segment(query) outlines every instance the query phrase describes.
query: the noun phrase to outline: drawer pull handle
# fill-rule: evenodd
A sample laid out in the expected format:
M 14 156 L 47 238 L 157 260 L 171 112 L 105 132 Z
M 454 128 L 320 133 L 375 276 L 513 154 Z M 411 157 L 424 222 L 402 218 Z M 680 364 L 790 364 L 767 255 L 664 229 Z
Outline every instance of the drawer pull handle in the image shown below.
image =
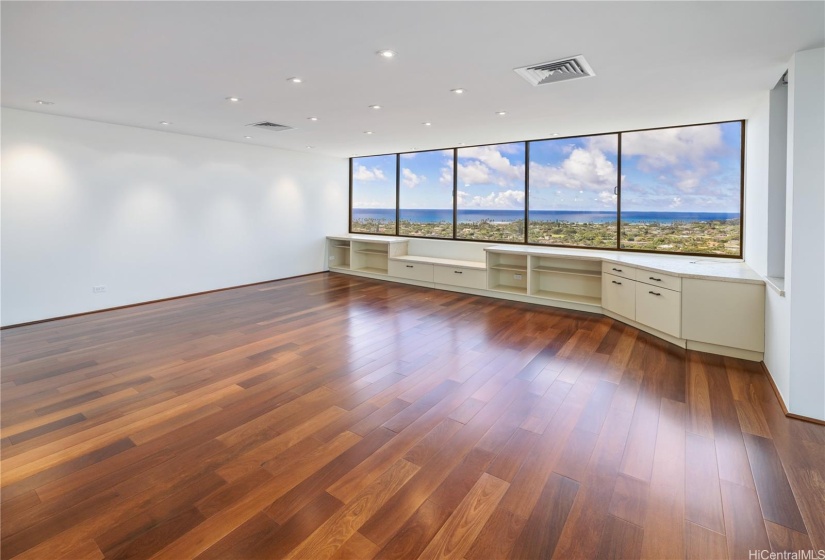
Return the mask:
M 612 268 L 613 271 L 619 272 L 623 272 L 623 270 L 621 269 L 616 268 Z
M 661 293 L 653 292 L 654 291 L 649 291 L 649 295 L 650 294 L 657 296 L 661 296 Z
M 649 279 L 654 281 L 661 282 L 662 280 L 661 278 L 649 277 Z
M 463 274 L 463 272 L 461 271 L 457 271 L 457 270 L 453 272 L 456 274 Z
M 412 265 L 406 265 L 407 268 L 414 268 L 414 266 Z
M 615 281 L 612 281 L 613 284 L 622 285 L 622 283 L 614 280 Z

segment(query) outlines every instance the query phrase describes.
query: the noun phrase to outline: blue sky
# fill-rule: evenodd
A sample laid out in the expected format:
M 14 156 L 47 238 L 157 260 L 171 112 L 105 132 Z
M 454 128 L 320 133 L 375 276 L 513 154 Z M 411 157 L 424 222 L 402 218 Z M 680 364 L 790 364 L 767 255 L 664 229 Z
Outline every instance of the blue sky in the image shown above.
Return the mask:
M 622 211 L 719 212 L 738 213 L 740 209 L 740 189 L 741 125 L 737 122 L 625 133 L 622 138 L 623 162 Z
M 453 203 L 453 150 L 439 150 L 435 151 L 401 154 L 400 159 L 401 164 L 400 187 L 400 208 L 405 209 L 452 209 Z
M 457 192 L 459 209 L 524 209 L 525 143 L 513 143 L 508 144 L 464 148 L 458 149 Z
M 735 122 L 624 133 L 622 137 L 622 211 L 719 212 L 738 213 L 740 204 L 740 167 L 741 125 Z M 531 142 L 530 183 L 530 210 L 570 210 L 613 211 L 616 204 L 618 134 Z M 524 166 L 525 142 L 458 149 L 458 209 L 524 209 Z M 447 209 L 452 207 L 453 158 L 451 149 L 401 155 L 401 208 Z M 353 162 L 353 206 L 361 208 L 395 208 L 395 155 L 357 158 Z
M 604 136 L 549 140 L 530 143 L 530 210 L 561 210 L 616 211 L 616 199 L 614 189 L 618 183 L 617 163 L 618 135 L 613 134 Z
M 353 159 L 352 166 L 352 172 L 353 208 L 394 208 L 396 196 L 396 155 L 389 155 L 363 157 Z

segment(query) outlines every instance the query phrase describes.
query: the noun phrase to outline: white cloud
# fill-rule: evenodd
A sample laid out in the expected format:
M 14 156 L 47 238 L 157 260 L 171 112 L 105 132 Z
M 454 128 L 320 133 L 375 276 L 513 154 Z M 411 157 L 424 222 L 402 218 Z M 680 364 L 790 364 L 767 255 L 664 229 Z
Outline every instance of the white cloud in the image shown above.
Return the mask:
M 357 163 L 353 173 L 353 179 L 361 181 L 368 181 L 385 180 L 386 178 L 382 170 L 376 167 L 370 169 L 365 166 Z
M 387 208 L 391 208 L 395 205 L 391 202 L 386 201 L 370 200 L 353 200 L 353 208 L 378 208 L 382 209 Z
M 458 171 L 459 179 L 464 185 L 483 184 L 494 184 L 504 187 L 513 186 L 513 184 L 524 180 L 524 164 L 513 164 L 503 153 L 513 151 L 512 147 L 505 145 L 503 146 L 483 146 L 460 149 L 460 160 L 467 163 L 459 163 Z
M 445 160 L 445 167 L 441 167 L 441 174 L 439 179 L 440 183 L 451 186 L 452 188 L 453 180 L 453 161 L 452 157 Z
M 682 205 L 683 201 L 681 197 L 677 196 L 673 197 L 671 202 L 669 206 L 669 208 L 673 209 L 678 208 Z
M 580 191 L 603 191 L 608 190 L 612 193 L 613 189 L 617 184 L 617 170 L 612 161 L 608 159 L 602 151 L 595 148 L 574 148 L 566 159 L 558 166 L 544 165 L 536 163 L 531 163 L 530 172 L 530 188 L 563 188 Z
M 624 134 L 622 140 L 622 153 L 626 156 L 640 156 L 638 168 L 646 173 L 688 163 L 701 165 L 707 157 L 723 148 L 722 130 L 720 125 L 704 125 L 696 126 L 645 131 Z
M 596 200 L 601 203 L 604 207 L 615 208 L 617 204 L 617 195 L 612 194 L 612 192 L 608 191 L 603 191 L 598 193 L 598 197 Z
M 696 126 L 628 133 L 623 136 L 623 145 L 622 150 L 624 155 L 638 158 L 634 166 L 640 171 L 654 176 L 661 188 L 676 189 L 684 195 L 713 194 L 717 196 L 729 186 L 730 179 L 724 177 L 718 157 L 726 155 L 730 148 L 724 144 L 721 125 L 702 125 Z
M 473 209 L 477 208 L 486 209 L 520 209 L 524 208 L 524 191 L 508 190 L 500 192 L 492 192 L 485 196 L 473 196 L 463 191 L 458 191 L 458 205 L 464 209 Z
M 407 168 L 403 168 L 401 174 L 401 185 L 411 189 L 427 178 L 417 175 Z

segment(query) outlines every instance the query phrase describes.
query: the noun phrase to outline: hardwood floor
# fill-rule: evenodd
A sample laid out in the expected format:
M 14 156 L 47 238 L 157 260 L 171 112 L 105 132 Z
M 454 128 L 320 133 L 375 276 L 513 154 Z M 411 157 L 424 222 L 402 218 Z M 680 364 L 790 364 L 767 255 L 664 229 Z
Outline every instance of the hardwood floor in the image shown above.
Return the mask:
M 825 550 L 825 427 L 785 418 L 759 364 L 683 350 L 606 317 L 330 274 L 310 276 L 2 331 L 2 558 L 257 558 L 334 559 L 449 558 L 480 560 L 511 558 L 748 558 L 748 551 Z

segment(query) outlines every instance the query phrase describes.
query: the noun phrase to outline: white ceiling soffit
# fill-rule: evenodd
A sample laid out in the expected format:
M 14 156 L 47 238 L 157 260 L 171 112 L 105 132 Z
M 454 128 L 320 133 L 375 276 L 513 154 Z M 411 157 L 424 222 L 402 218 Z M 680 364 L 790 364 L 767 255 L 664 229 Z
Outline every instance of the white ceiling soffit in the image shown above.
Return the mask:
M 793 52 L 822 46 L 825 41 L 825 2 L 786 1 L 684 2 L 502 2 L 348 2 L 139 2 L 0 2 L 1 103 L 7 107 L 298 151 L 307 151 L 341 157 L 500 142 L 745 118 L 785 71 Z M 532 61 L 554 61 L 581 52 L 598 75 L 544 87 L 529 86 L 512 70 Z M 265 120 L 294 128 L 286 133 L 268 134 L 246 125 Z M 385 48 L 398 53 L 392 60 L 375 54 Z
M 595 74 L 590 66 L 582 55 L 571 57 L 514 69 L 514 71 L 534 86 L 545 85 L 558 82 L 595 76 Z

